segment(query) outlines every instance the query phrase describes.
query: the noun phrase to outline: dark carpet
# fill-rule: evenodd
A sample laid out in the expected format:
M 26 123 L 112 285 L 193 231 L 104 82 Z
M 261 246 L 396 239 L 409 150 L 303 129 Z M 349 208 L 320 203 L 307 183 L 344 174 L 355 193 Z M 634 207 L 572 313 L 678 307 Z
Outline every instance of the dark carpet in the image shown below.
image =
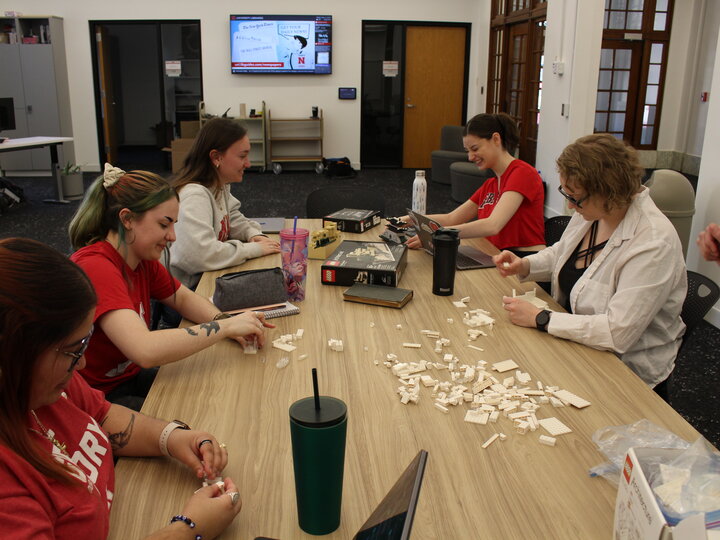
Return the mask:
M 361 171 L 353 179 L 329 179 L 313 172 L 272 174 L 248 172 L 242 184 L 233 186 L 232 191 L 242 202 L 242 210 L 249 216 L 262 216 L 305 217 L 305 199 L 312 190 L 328 186 L 362 186 L 382 193 L 386 200 L 386 215 L 403 215 L 411 200 L 411 188 L 415 171 L 408 169 L 369 169 Z M 717 385 L 720 357 L 720 330 L 703 321 L 688 337 L 682 353 L 678 359 L 671 391 L 671 405 L 715 446 L 720 446 L 720 402 L 717 398 Z M 67 235 L 67 226 L 80 201 L 74 201 L 66 205 L 42 203 L 43 199 L 55 197 L 55 188 L 50 178 L 40 178 L 9 178 L 12 182 L 23 188 L 27 201 L 8 210 L 0 216 L 0 238 L 17 236 L 33 238 L 44 242 L 65 253 L 71 252 Z M 450 198 L 450 186 L 428 182 L 428 213 L 438 213 L 450 211 L 458 205 Z M 96 175 L 86 173 L 84 181 L 87 188 Z

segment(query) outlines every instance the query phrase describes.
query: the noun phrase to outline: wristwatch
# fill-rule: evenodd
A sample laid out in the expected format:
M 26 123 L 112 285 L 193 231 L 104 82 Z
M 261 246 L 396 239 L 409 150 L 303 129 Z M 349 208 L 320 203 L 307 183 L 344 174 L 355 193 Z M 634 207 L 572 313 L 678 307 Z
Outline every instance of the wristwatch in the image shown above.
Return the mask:
M 170 435 L 175 429 L 190 430 L 188 424 L 178 420 L 174 420 L 167 424 L 161 433 L 159 439 L 159 446 L 162 454 L 168 457 L 172 457 L 169 452 L 167 448 L 167 443 Z
M 547 332 L 547 327 L 550 321 L 550 317 L 552 312 L 549 310 L 543 310 L 536 315 L 535 321 L 537 329 L 543 332 Z

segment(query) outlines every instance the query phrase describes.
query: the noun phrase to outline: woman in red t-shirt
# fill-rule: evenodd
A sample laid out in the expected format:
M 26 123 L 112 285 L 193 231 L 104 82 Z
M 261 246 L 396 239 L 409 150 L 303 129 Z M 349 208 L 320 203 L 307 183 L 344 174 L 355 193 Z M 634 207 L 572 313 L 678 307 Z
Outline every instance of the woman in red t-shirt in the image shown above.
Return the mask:
M 3 537 L 17 539 L 105 539 L 109 529 L 109 514 L 115 491 L 113 458 L 119 456 L 171 456 L 191 469 L 197 477 L 217 478 L 226 465 L 228 458 L 226 449 L 209 433 L 190 429 L 183 424 L 158 420 L 106 401 L 101 392 L 91 389 L 76 370 L 85 366 L 84 354 L 92 333 L 96 298 L 91 282 L 78 266 L 50 247 L 29 239 L 11 238 L 0 241 L 0 431 L 0 521 Z M 149 537 L 175 538 L 190 537 L 214 538 L 232 522 L 240 510 L 239 494 L 232 480 L 225 477 L 223 486 L 216 484 L 198 490 L 175 517 L 167 516 L 172 523 Z
M 544 247 L 544 190 L 542 181 L 536 169 L 527 163 L 512 156 L 519 142 L 519 130 L 509 115 L 501 114 L 478 114 L 468 122 L 464 130 L 463 143 L 468 153 L 468 159 L 477 165 L 478 169 L 490 169 L 496 176 L 489 179 L 464 203 L 450 213 L 429 216 L 443 226 L 460 229 L 460 238 L 485 237 L 499 249 L 507 249 L 519 252 L 536 252 Z M 418 237 L 413 237 L 406 244 L 411 248 L 420 248 Z M 410 218 L 406 215 L 403 220 L 411 224 Z

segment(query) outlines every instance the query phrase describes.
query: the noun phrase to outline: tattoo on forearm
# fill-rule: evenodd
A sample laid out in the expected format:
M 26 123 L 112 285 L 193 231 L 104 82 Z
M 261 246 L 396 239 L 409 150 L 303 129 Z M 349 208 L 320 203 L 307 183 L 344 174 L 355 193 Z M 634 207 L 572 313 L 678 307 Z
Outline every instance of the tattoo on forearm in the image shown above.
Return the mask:
M 185 329 L 189 335 L 197 336 L 199 334 L 196 332 L 192 329 L 193 328 L 187 327 Z
M 122 431 L 115 433 L 109 433 L 108 435 L 111 447 L 114 452 L 126 446 L 129 442 L 132 435 L 133 427 L 134 426 L 135 414 L 131 414 L 130 420 L 126 428 Z
M 199 325 L 201 329 L 205 329 L 207 333 L 207 336 L 210 336 L 212 332 L 217 333 L 218 333 L 220 329 L 219 323 L 215 321 L 211 321 L 209 322 L 203 323 Z

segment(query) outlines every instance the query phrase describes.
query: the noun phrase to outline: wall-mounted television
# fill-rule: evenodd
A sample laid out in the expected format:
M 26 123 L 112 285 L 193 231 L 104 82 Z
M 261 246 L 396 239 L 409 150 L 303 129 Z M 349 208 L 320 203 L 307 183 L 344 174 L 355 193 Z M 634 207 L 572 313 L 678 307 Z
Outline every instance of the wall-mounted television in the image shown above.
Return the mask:
M 332 29 L 332 15 L 230 15 L 231 69 L 232 74 L 263 73 L 286 73 L 329 74 L 333 71 L 331 67 Z

